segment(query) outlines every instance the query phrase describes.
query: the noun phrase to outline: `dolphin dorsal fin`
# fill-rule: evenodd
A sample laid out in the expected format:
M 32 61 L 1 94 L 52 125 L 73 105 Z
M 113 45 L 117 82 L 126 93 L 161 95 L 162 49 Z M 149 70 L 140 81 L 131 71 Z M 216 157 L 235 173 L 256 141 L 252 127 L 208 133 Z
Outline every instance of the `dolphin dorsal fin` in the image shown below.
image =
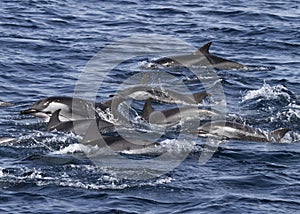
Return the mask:
M 292 130 L 288 128 L 280 128 L 278 129 L 277 129 L 271 132 L 270 133 L 271 140 L 275 140 L 273 141 L 278 142 L 285 136 L 285 134 L 288 132 Z
M 206 92 L 200 92 L 198 93 L 193 94 L 194 98 L 196 102 L 197 103 L 201 103 L 205 97 L 206 98 L 208 96 L 212 95 Z
M 142 119 L 143 117 L 146 121 L 150 121 L 149 120 L 150 115 L 154 110 L 151 104 L 151 99 L 147 99 L 144 105 L 142 112 Z
M 197 53 L 200 54 L 198 53 L 205 54 L 209 54 L 209 49 L 212 43 L 213 42 L 209 42 L 203 46 L 202 47 L 198 49 Z
M 62 109 L 59 109 L 55 111 L 52 115 L 49 121 L 47 126 L 47 130 L 53 130 L 55 126 L 56 126 L 62 122 L 59 120 L 59 114 L 61 110 Z

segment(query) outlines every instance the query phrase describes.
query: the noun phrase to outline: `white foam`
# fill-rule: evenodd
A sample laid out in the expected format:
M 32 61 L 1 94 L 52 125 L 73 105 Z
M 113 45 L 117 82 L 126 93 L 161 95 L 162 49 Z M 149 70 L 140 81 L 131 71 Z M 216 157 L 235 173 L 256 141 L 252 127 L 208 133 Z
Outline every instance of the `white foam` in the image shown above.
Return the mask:
M 286 114 L 290 116 L 288 117 L 294 116 L 298 118 L 300 118 L 300 105 L 295 104 L 291 103 L 288 105 L 288 109 L 289 108 Z
M 264 84 L 260 89 L 248 91 L 245 96 L 242 97 L 242 102 L 243 102 L 247 100 L 254 99 L 258 97 L 263 97 L 268 100 L 277 99 L 281 96 L 283 96 L 288 100 L 290 100 L 290 95 L 284 91 L 287 91 L 288 89 L 282 85 L 280 85 L 270 86 L 269 84 L 265 83 Z
M 196 142 L 188 140 L 182 140 L 170 139 L 166 139 L 160 143 L 162 148 L 170 152 L 180 153 L 181 152 L 192 151 L 196 143 Z
M 0 178 L 4 177 L 3 169 L 4 168 L 0 167 Z
M 290 104 L 280 111 L 274 116 L 273 115 L 270 119 L 271 122 L 280 121 L 278 120 L 284 121 L 293 122 L 294 119 L 300 119 L 300 107 L 299 105 L 290 103 Z
M 74 143 L 76 144 L 71 144 L 68 146 L 58 151 L 54 151 L 50 153 L 56 155 L 61 154 L 71 154 L 79 152 L 82 152 L 86 154 L 92 154 L 99 150 L 98 146 L 89 146 L 78 143 Z
M 96 111 L 100 118 L 108 122 L 115 123 L 117 122 L 112 113 L 110 109 L 108 108 L 103 111 L 103 110 L 97 108 Z
M 169 177 L 166 178 L 162 178 L 155 181 L 155 184 L 165 184 L 170 183 L 176 179 Z
M 295 132 L 289 132 L 278 142 L 281 143 L 286 143 L 284 144 L 293 143 L 299 143 L 300 141 L 300 134 Z

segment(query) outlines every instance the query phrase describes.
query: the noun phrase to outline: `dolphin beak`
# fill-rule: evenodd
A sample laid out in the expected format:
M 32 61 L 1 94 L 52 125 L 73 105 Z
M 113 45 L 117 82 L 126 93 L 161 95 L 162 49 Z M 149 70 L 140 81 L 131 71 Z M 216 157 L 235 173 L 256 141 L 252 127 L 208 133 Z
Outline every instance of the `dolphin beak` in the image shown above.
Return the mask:
M 35 109 L 27 109 L 26 110 L 22 110 L 21 109 L 20 114 L 31 114 L 39 112 Z

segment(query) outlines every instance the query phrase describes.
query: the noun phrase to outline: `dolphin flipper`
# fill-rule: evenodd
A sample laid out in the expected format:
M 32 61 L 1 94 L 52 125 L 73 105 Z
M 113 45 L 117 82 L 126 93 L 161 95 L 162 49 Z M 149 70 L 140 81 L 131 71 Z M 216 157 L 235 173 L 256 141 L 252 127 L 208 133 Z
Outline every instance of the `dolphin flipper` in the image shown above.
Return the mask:
M 48 131 L 55 129 L 56 126 L 62 122 L 59 120 L 59 112 L 62 110 L 60 109 L 59 109 L 55 111 L 52 115 L 48 123 L 47 128 Z
M 83 144 L 89 144 L 87 145 L 95 144 L 95 142 L 100 142 L 96 144 L 99 145 L 101 141 L 101 139 L 103 140 L 102 136 L 99 131 L 98 127 L 96 123 L 96 121 L 92 121 L 89 127 L 88 128 L 86 133 L 82 141 L 80 142 Z

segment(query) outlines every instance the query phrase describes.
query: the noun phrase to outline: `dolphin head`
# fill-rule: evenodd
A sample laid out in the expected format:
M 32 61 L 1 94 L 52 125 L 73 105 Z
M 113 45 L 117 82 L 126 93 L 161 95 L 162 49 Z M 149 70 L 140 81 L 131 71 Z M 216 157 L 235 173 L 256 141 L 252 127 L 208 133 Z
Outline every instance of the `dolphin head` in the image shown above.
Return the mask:
M 57 109 L 61 109 L 63 111 L 71 112 L 72 102 L 72 98 L 64 97 L 50 97 L 38 101 L 31 106 L 28 109 L 20 111 L 20 114 L 31 114 L 37 117 L 42 119 L 47 122 L 50 120 L 51 116 Z

